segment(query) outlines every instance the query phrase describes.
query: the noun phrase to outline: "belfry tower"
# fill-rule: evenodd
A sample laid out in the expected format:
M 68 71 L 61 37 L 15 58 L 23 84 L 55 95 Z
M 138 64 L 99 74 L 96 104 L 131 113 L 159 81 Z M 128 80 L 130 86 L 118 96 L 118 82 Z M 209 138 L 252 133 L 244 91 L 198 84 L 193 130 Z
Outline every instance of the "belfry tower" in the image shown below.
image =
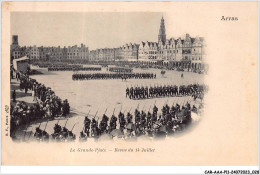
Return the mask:
M 163 17 L 162 17 L 160 25 L 159 33 L 158 38 L 158 43 L 162 42 L 163 46 L 165 44 L 166 40 L 166 33 L 164 21 Z

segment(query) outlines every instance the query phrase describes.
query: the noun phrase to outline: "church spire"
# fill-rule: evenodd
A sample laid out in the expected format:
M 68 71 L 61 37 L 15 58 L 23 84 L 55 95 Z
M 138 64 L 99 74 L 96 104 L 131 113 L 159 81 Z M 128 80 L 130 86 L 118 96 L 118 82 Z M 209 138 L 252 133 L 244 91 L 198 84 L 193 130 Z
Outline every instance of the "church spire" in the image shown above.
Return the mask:
M 163 15 L 161 21 L 160 26 L 158 38 L 158 43 L 162 42 L 164 45 L 166 41 L 166 33 L 164 21 Z

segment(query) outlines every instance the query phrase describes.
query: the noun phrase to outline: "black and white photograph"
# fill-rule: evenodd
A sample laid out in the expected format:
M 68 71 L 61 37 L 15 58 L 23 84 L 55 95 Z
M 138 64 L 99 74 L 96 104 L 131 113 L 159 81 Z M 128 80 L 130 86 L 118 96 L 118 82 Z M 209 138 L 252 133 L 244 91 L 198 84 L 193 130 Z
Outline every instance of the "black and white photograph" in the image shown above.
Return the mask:
M 12 43 L 10 48 L 11 64 L 10 69 L 11 97 L 11 128 L 10 137 L 17 142 L 29 142 L 33 141 L 40 142 L 86 142 L 92 140 L 99 141 L 110 139 L 136 140 L 143 139 L 151 140 L 156 138 L 167 139 L 184 132 L 199 121 L 203 114 L 204 102 L 204 96 L 209 87 L 203 81 L 208 72 L 209 66 L 206 62 L 205 48 L 206 42 L 204 36 L 193 36 L 185 32 L 180 36 L 172 36 L 167 33 L 167 20 L 162 13 L 104 13 L 100 14 L 76 13 L 27 13 L 13 12 L 11 16 Z M 102 24 L 98 31 L 93 29 Z M 144 37 L 140 32 L 148 33 Z M 86 41 L 77 45 L 77 41 Z M 141 23 L 146 20 L 151 23 Z M 135 23 L 141 24 L 136 28 Z M 127 33 L 127 37 L 123 36 Z
M 6 165 L 172 165 L 256 165 L 258 144 L 257 90 L 258 66 L 257 56 L 258 48 L 257 3 L 251 2 L 95 2 L 7 2 L 2 5 L 2 120 L 2 162 Z

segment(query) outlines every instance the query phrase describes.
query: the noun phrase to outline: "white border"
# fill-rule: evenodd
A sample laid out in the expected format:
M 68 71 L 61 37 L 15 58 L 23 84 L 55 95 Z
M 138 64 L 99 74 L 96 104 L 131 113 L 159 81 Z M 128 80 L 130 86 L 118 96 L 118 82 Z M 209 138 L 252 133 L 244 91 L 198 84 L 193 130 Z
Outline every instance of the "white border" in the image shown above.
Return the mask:
M 221 171 L 228 170 L 259 170 L 259 166 L 1 166 L 1 173 L 8 174 L 17 174 L 22 172 L 22 174 L 48 174 L 52 173 L 65 174 L 119 174 L 205 174 L 204 172 L 207 170 L 218 171 L 223 170 Z
M 0 174 L 55 174 L 113 174 L 205 174 L 205 170 L 210 170 L 214 171 L 227 170 L 259 170 L 259 148 L 258 151 L 258 165 L 254 166 L 4 166 L 0 165 Z M 260 16 L 259 8 L 260 6 L 259 0 L 248 0 L 251 1 L 258 1 L 258 20 Z M 210 1 L 208 0 L 188 0 L 191 1 Z M 123 1 L 121 0 L 102 0 L 105 1 Z M 260 36 L 258 32 L 258 47 L 259 45 Z M 258 116 L 258 134 L 259 132 L 259 114 Z M 229 0 L 230 1 L 246 1 L 244 0 Z M 58 1 L 71 1 L 69 0 L 55 0 Z M 0 90 L 1 88 L 1 75 L 0 77 Z M 259 108 L 259 95 L 258 97 L 258 110 Z M 226 0 L 217 0 L 223 2 L 228 1 Z M 144 1 L 155 1 L 153 0 L 141 0 Z M 259 144 L 259 133 L 258 135 L 258 146 Z M 258 62 L 258 67 L 259 69 L 260 62 Z M 0 69 L 2 68 L 0 61 Z M 1 143 L 2 139 L 0 142 L 0 149 L 1 147 Z M 36 1 L 34 0 L 26 0 L 29 1 Z M 163 1 L 170 1 L 168 0 L 160 0 Z M 1 151 L 0 153 L 0 160 L 1 158 Z M 52 1 L 50 0 L 43 0 L 46 1 Z M 139 1 L 137 0 L 130 0 L 133 1 Z M 176 1 L 182 1 L 180 0 L 173 0 Z M 259 22 L 258 24 L 258 30 L 259 28 Z M 259 59 L 259 53 L 258 55 L 258 61 Z M 18 0 L 12 0 L 15 1 L 20 1 Z M 259 87 L 259 80 L 258 85 Z M 0 105 L 1 107 L 1 100 Z M 77 1 L 83 1 L 79 0 Z M 1 33 L 1 27 L 0 30 Z M 0 45 L 1 48 L 1 42 Z

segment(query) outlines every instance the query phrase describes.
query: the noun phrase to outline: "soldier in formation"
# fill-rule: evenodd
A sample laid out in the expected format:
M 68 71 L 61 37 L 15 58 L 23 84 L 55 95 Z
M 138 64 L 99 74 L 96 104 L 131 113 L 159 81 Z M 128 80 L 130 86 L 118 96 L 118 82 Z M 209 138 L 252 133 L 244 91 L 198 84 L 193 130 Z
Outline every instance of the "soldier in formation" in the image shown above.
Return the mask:
M 123 113 L 120 111 L 119 116 L 118 114 L 119 122 L 120 129 L 122 132 L 125 128 L 126 122 L 126 120 Z
M 84 127 L 85 125 L 84 129 L 85 127 L 85 132 L 89 138 L 90 131 L 91 121 L 88 117 L 89 116 L 86 116 L 84 122 Z
M 107 133 L 107 129 L 109 118 L 105 115 L 107 114 L 104 114 L 100 123 L 100 127 L 101 135 L 103 133 Z

